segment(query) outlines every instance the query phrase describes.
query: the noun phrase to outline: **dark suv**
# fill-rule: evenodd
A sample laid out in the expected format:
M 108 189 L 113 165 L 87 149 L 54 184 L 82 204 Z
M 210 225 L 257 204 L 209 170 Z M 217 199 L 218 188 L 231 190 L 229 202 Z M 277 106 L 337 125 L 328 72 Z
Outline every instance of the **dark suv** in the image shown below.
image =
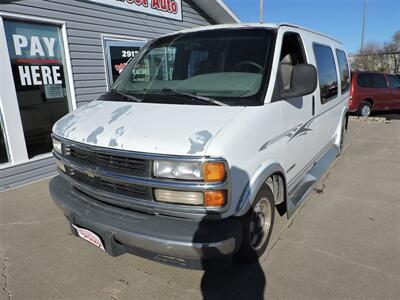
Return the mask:
M 349 105 L 349 112 L 356 112 L 358 115 L 368 117 L 372 111 L 382 111 L 400 109 L 400 79 L 394 75 L 375 72 L 362 72 L 358 71 L 352 73 L 351 95 Z

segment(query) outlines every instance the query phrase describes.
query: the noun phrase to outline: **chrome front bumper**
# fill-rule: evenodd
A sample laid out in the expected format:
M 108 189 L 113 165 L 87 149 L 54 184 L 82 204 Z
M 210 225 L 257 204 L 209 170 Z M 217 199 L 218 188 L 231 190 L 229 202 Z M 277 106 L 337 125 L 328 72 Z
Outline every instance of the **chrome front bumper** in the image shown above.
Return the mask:
M 204 268 L 208 262 L 218 260 L 229 260 L 237 251 L 240 245 L 242 236 L 242 226 L 240 220 L 236 218 L 231 218 L 216 220 L 193 220 L 141 213 L 107 204 L 89 196 L 76 189 L 68 182 L 59 175 L 50 182 L 49 188 L 52 198 L 68 219 L 71 225 L 75 225 L 92 231 L 101 237 L 107 253 L 113 256 L 117 256 L 127 252 L 158 261 L 183 267 L 196 268 Z M 76 229 L 71 226 L 71 231 L 77 235 Z

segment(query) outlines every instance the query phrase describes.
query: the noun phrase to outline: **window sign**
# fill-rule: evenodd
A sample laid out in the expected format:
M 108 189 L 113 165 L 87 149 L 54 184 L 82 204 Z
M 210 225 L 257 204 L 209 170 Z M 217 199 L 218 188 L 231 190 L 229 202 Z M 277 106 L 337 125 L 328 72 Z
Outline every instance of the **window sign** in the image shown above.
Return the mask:
M 118 7 L 123 9 L 136 11 L 153 15 L 159 16 L 176 20 L 182 20 L 182 0 L 88 0 L 90 1 L 107 5 Z
M 37 155 L 50 152 L 52 148 L 51 135 L 51 130 L 54 123 L 68 112 L 68 98 L 65 69 L 65 61 L 60 29 L 58 26 L 8 20 L 4 20 L 5 31 L 15 86 L 28 155 L 30 159 Z
M 145 43 L 145 41 L 121 40 L 114 40 L 105 38 L 106 57 L 108 77 L 110 86 L 122 72 L 129 60 L 135 58 L 138 53 Z

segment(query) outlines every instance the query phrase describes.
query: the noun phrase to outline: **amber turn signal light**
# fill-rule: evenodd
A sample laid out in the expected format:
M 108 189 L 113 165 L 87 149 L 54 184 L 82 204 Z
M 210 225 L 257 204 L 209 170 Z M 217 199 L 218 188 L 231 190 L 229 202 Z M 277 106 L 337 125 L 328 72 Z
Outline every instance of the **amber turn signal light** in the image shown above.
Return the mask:
M 217 182 L 222 181 L 224 180 L 226 175 L 225 171 L 225 167 L 224 163 L 220 162 L 208 162 L 204 164 L 204 181 L 209 182 Z
M 206 191 L 204 194 L 204 205 L 210 207 L 221 207 L 225 205 L 226 203 L 226 191 Z

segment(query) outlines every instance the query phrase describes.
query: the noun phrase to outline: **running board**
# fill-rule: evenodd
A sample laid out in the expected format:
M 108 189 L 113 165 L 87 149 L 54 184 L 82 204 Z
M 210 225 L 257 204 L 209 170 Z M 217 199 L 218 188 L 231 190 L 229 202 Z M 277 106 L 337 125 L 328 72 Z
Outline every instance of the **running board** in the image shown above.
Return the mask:
M 304 201 L 307 197 L 309 193 L 313 190 L 314 185 L 320 180 L 327 171 L 338 155 L 339 151 L 336 145 L 332 145 L 332 146 L 314 165 L 296 185 L 288 194 L 287 209 L 287 215 L 289 219 L 296 210 Z

